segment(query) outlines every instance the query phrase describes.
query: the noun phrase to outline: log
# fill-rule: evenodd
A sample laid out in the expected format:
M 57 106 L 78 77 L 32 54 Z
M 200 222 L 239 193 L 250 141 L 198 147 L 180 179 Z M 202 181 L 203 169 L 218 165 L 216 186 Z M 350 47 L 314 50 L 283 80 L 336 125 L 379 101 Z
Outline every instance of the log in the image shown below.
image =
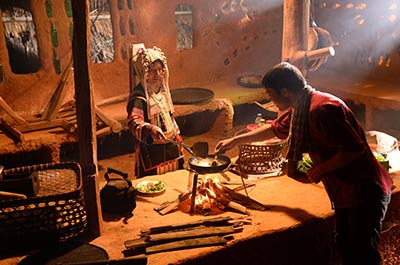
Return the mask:
M 5 120 L 1 119 L 0 120 L 0 130 L 2 130 L 6 136 L 7 136 L 15 142 L 20 142 L 24 141 L 24 137 L 21 131 L 20 131 L 16 128 L 8 124 Z
M 0 107 L 4 109 L 12 118 L 20 124 L 28 124 L 28 122 L 16 113 L 4 100 L 0 95 Z
M 260 210 L 262 210 L 263 211 L 268 209 L 269 208 L 265 205 L 247 196 L 237 192 L 231 189 L 224 186 L 223 187 L 224 191 L 230 195 L 233 200 L 241 202 L 241 203 L 251 209 Z
M 66 121 L 62 119 L 55 119 L 53 120 L 45 120 L 34 122 L 32 122 L 28 124 L 20 125 L 16 125 L 16 128 L 23 133 L 28 132 L 40 130 L 48 129 L 56 127 L 63 127 L 66 123 Z
M 70 265 L 143 265 L 147 264 L 147 257 L 144 255 L 139 255 L 137 256 L 128 258 L 116 259 L 107 260 L 101 261 L 93 261 L 83 262 L 71 263 L 67 263 Z
M 220 227 L 212 227 L 196 228 L 188 230 L 174 232 L 170 232 L 158 234 L 151 234 L 147 237 L 149 242 L 160 241 L 172 240 L 177 239 L 192 238 L 208 236 L 217 235 L 224 235 L 233 233 L 241 231 L 239 227 L 239 229 L 237 229 L 232 226 L 224 226 Z
M 109 105 L 122 102 L 127 102 L 129 98 L 129 95 L 119 95 L 114 97 L 108 98 L 96 104 L 99 107 L 107 105 Z
M 249 215 L 249 213 L 245 207 L 240 204 L 233 201 L 222 198 L 218 198 L 217 200 L 224 206 L 237 211 L 243 213 L 247 215 Z
M 126 240 L 124 243 L 124 245 L 126 249 L 139 248 L 148 246 L 148 241 L 146 241 L 146 237 L 141 237 L 139 238 L 130 240 Z
M 187 239 L 174 242 L 151 246 L 146 248 L 146 254 L 151 254 L 159 252 L 169 251 L 172 250 L 185 249 L 204 246 L 225 245 L 227 241 L 227 239 L 223 237 L 217 236 L 210 236 L 212 237 L 207 237 L 191 239 Z
M 121 132 L 123 127 L 121 123 L 118 121 L 106 115 L 99 107 L 95 106 L 94 108 L 97 116 L 102 121 L 111 129 L 111 132 L 115 133 L 119 133 Z
M 68 81 L 72 72 L 73 72 L 72 65 L 72 58 L 71 58 L 57 83 L 55 91 L 52 96 L 42 116 L 44 120 L 52 120 L 56 118 L 58 114 L 59 109 L 65 96 L 67 92 L 65 88 L 65 85 Z
M 206 219 L 198 220 L 191 222 L 165 226 L 153 227 L 149 229 L 142 229 L 141 231 L 141 235 L 144 236 L 150 234 L 162 233 L 163 232 L 171 231 L 198 226 L 215 226 L 230 225 L 230 221 L 235 220 L 231 217 L 227 216 L 228 217 L 218 217 Z
M 189 198 L 189 197 L 191 193 L 192 192 L 188 191 L 187 192 L 180 194 L 176 200 L 168 202 L 166 202 L 160 205 L 161 206 L 153 209 L 161 215 L 164 215 L 176 209 L 180 204 L 182 202 Z

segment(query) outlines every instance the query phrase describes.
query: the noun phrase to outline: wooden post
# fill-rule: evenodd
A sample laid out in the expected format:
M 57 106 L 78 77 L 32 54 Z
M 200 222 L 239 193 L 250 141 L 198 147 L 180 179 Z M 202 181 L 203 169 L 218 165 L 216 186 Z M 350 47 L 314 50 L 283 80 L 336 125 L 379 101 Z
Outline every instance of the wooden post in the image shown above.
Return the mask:
M 80 163 L 82 168 L 83 180 L 83 189 L 85 201 L 85 205 L 88 216 L 88 228 L 91 233 L 96 236 L 100 236 L 102 228 L 101 223 L 102 217 L 100 205 L 98 181 L 97 156 L 97 146 L 93 95 L 90 83 L 90 79 L 88 63 L 89 60 L 88 55 L 89 46 L 87 41 L 91 39 L 88 32 L 88 4 L 86 0 L 84 1 L 72 1 L 73 18 L 74 28 L 72 47 L 74 72 L 76 107 L 76 112 L 78 128 L 80 156 Z
M 283 17 L 283 26 L 282 49 L 282 61 L 286 61 L 298 67 L 307 79 L 308 67 L 308 62 L 310 61 L 335 55 L 335 51 L 333 47 L 321 47 L 316 50 L 309 50 L 308 43 L 309 34 L 310 6 L 310 0 L 284 0 Z
M 309 28 L 310 6 L 310 0 L 284 0 L 283 15 L 282 59 L 282 61 L 287 61 L 296 66 L 301 70 L 304 76 L 306 76 L 307 70 L 307 65 L 306 63 L 307 59 L 304 52 L 308 50 L 308 32 Z

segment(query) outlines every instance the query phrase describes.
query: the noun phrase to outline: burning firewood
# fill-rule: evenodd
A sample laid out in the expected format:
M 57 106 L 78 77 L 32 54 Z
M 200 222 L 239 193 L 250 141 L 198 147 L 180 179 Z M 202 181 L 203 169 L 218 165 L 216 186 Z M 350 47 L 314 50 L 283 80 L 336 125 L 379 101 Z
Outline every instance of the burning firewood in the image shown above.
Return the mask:
M 153 209 L 159 213 L 159 214 L 164 215 L 176 209 L 181 203 L 189 198 L 191 193 L 192 192 L 188 191 L 187 192 L 180 194 L 176 200 L 172 201 L 168 201 L 163 203 L 158 207 L 157 207 Z
M 224 187 L 224 190 L 231 196 L 233 200 L 242 202 L 240 203 L 252 209 L 258 210 L 262 210 L 263 211 L 268 209 L 269 208 L 265 205 L 247 196 L 237 192 L 233 190 L 226 187 Z
M 199 179 L 194 187 L 196 187 L 196 192 L 188 191 L 179 195 L 177 199 L 173 201 L 165 202 L 155 209 L 159 214 L 164 215 L 176 209 L 184 202 L 189 199 L 193 200 L 191 203 L 191 211 L 204 215 L 209 215 L 215 209 L 224 210 L 228 209 L 249 215 L 247 207 L 258 210 L 267 210 L 266 206 L 250 198 L 224 186 L 217 178 L 207 176 L 203 179 Z M 191 196 L 195 196 L 194 200 Z M 244 184 L 250 186 L 251 184 Z
M 230 200 L 228 200 L 224 198 L 219 198 L 218 201 L 219 202 L 224 206 L 228 208 L 232 209 L 247 215 L 250 215 L 250 213 L 248 212 L 246 207 L 240 204 Z

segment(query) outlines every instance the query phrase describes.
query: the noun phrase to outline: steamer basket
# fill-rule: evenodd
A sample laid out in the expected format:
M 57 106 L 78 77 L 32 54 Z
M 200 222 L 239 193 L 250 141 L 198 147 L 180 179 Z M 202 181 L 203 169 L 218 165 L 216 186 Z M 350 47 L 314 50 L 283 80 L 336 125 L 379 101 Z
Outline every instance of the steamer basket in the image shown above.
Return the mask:
M 29 174 L 36 171 L 39 179 L 39 191 L 36 196 L 25 199 L 0 200 L 0 239 L 2 250 L 9 248 L 22 247 L 30 248 L 29 242 L 36 247 L 42 244 L 49 244 L 49 242 L 62 242 L 79 235 L 87 228 L 87 219 L 82 190 L 81 168 L 79 164 L 75 163 L 64 163 L 56 164 L 53 163 L 49 164 L 41 164 L 4 170 L 2 175 L 25 174 Z
M 278 172 L 282 170 L 283 164 L 285 160 L 283 156 L 283 151 L 287 145 L 287 141 L 280 141 L 276 142 L 261 144 L 249 144 L 239 145 L 239 157 L 237 163 L 240 169 L 248 174 L 266 174 Z

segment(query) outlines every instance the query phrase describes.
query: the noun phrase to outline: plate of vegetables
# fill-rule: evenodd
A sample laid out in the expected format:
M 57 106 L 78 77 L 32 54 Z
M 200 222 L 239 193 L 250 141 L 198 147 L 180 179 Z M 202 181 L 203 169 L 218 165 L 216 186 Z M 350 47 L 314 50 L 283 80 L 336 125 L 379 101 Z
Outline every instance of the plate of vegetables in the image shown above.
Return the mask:
M 165 182 L 164 182 L 160 180 L 143 180 L 136 185 L 136 189 L 140 195 L 144 195 L 153 196 L 159 195 L 165 192 L 167 186 L 166 186 Z

